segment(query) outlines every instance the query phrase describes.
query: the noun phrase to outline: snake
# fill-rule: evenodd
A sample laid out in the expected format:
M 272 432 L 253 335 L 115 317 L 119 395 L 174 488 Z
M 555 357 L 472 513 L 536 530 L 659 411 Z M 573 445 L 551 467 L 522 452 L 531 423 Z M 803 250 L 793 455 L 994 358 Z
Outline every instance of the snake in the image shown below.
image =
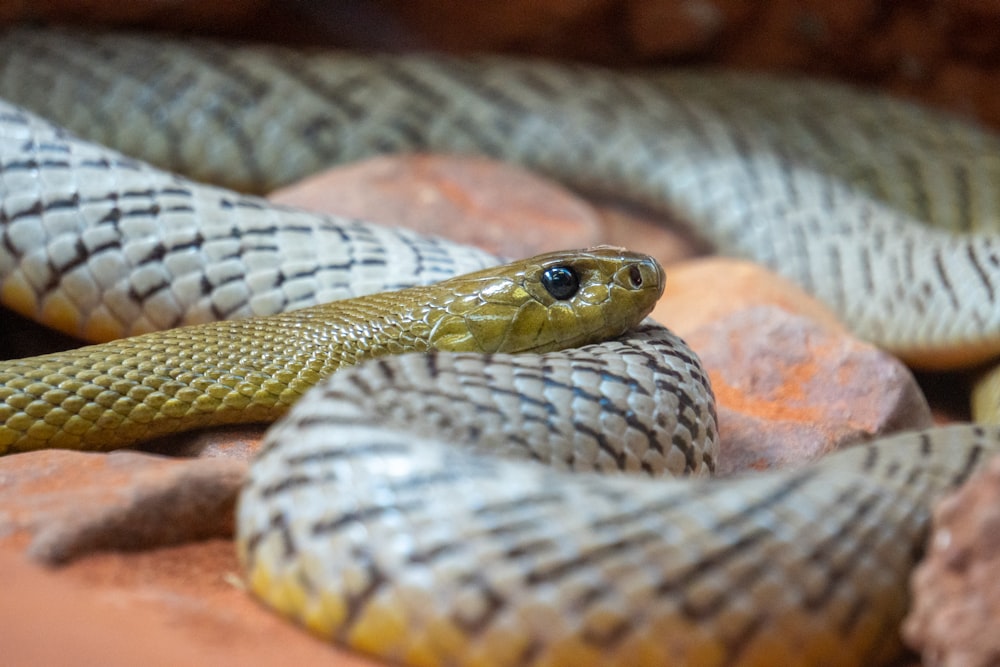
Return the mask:
M 706 374 L 683 342 L 636 311 L 624 336 L 562 350 L 421 351 L 375 358 L 293 387 L 282 357 L 270 358 L 271 343 L 316 314 L 411 302 L 406 294 L 444 294 L 453 275 L 494 276 L 499 258 L 437 238 L 272 205 L 253 194 L 335 162 L 386 152 L 426 150 L 482 154 L 516 162 L 580 188 L 600 188 L 639 201 L 689 225 L 724 253 L 750 257 L 787 276 L 828 304 L 857 333 L 920 367 L 941 368 L 986 363 L 1000 352 L 997 235 L 999 139 L 971 125 L 901 102 L 834 84 L 722 72 L 683 71 L 624 73 L 584 66 L 492 57 L 355 55 L 131 35 L 17 28 L 0 35 L 0 298 L 7 307 L 62 331 L 103 343 L 74 354 L 3 362 L 4 452 L 48 446 L 94 447 L 78 434 L 55 435 L 71 407 L 99 397 L 115 412 L 114 392 L 151 382 L 165 388 L 185 374 L 213 390 L 175 389 L 219 421 L 240 412 L 262 392 L 290 398 L 252 465 L 237 508 L 237 548 L 249 588 L 261 601 L 323 637 L 392 662 L 416 665 L 883 665 L 898 655 L 909 573 L 923 548 L 934 500 L 972 475 L 1000 446 L 998 427 L 964 424 L 881 438 L 796 469 L 729 479 L 660 479 L 661 472 L 710 473 L 716 429 Z M 659 269 L 633 257 L 600 272 L 606 286 L 663 283 Z M 545 321 L 574 332 L 580 317 L 543 315 L 551 306 L 532 306 L 532 341 Z M 146 386 L 137 423 L 179 403 Z M 593 262 L 598 249 L 558 258 L 559 283 L 580 277 L 578 257 Z M 490 303 L 479 331 L 507 331 Z M 304 338 L 290 337 L 278 344 L 302 360 Z M 121 378 L 89 383 L 119 365 Z M 551 268 L 544 257 L 511 265 Z M 484 336 L 455 329 L 464 341 Z M 123 432 L 150 435 L 131 423 Z
M 386 355 L 430 351 L 470 351 L 484 354 L 547 351 L 588 344 L 622 335 L 648 315 L 664 287 L 663 270 L 652 258 L 610 247 L 596 247 L 585 252 L 556 252 L 459 276 L 435 284 L 335 301 L 282 314 L 179 327 L 57 353 L 0 363 L 0 454 L 49 448 L 105 450 L 132 445 L 174 433 L 223 424 L 273 422 L 310 387 L 341 368 Z

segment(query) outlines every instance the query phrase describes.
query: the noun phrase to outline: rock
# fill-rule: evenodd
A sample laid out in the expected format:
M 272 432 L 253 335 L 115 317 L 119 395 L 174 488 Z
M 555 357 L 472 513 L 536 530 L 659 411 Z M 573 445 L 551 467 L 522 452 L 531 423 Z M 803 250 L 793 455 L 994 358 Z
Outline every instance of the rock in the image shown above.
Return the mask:
M 507 257 L 525 257 L 550 250 L 591 246 L 602 241 L 600 221 L 592 207 L 560 186 L 513 166 L 481 158 L 432 155 L 404 155 L 375 158 L 332 169 L 271 194 L 271 200 L 283 204 L 365 219 L 388 225 L 396 225 L 474 245 Z
M 716 395 L 720 444 L 718 475 L 803 464 L 842 447 L 894 431 L 931 426 L 931 412 L 911 373 L 894 357 L 849 335 L 826 309 L 782 278 L 750 263 L 713 258 L 676 267 L 667 280 L 674 283 L 653 315 L 684 337 L 702 360 Z
M 913 599 L 910 613 L 903 626 L 903 638 L 913 648 L 922 653 L 924 665 L 946 667 L 987 667 L 1000 664 L 1000 523 L 1000 457 L 993 459 L 983 471 L 936 507 L 927 556 L 915 571 L 911 580 Z
M 43 568 L 0 546 L 0 622 L 4 665 L 60 667 L 100 666 L 105 667 L 165 667 L 181 665 L 192 667 L 280 667 L 286 665 L 335 665 L 339 667 L 379 667 L 374 661 L 323 643 L 257 603 L 240 587 L 236 574 L 239 565 L 229 540 L 211 540 L 143 553 L 97 554 L 60 569 Z
M 684 337 L 705 324 L 717 320 L 739 308 L 754 305 L 773 305 L 789 312 L 807 317 L 832 333 L 847 333 L 847 329 L 829 309 L 793 283 L 751 261 L 721 257 L 708 257 L 666 266 L 667 279 L 664 293 L 651 316 Z
M 699 240 L 684 231 L 680 225 L 673 225 L 660 214 L 626 203 L 602 198 L 588 199 L 595 207 L 600 217 L 602 229 L 601 242 L 641 251 L 653 256 L 665 267 L 702 255 L 708 254 L 711 250 L 711 246 Z
M 250 463 L 261 444 L 261 439 L 268 426 L 267 424 L 247 424 L 222 426 L 206 430 L 182 433 L 164 437 L 149 443 L 142 443 L 136 449 L 149 453 L 173 457 L 225 458 Z
M 30 557 L 49 564 L 63 563 L 93 551 L 109 549 L 138 550 L 232 534 L 234 500 L 247 470 L 245 462 L 223 459 L 172 460 L 131 451 L 120 451 L 107 454 L 52 450 L 26 453 L 0 458 L 0 538 L 27 540 Z
M 770 305 L 745 308 L 693 332 L 688 340 L 705 364 L 717 399 L 720 440 L 719 474 L 783 467 L 810 462 L 840 448 L 893 432 L 931 426 L 933 422 L 928 404 L 909 370 L 893 356 L 849 336 L 829 333 L 810 320 Z
M 586 247 L 602 243 L 643 250 L 666 264 L 707 252 L 708 247 L 674 229 L 660 215 L 622 201 L 600 197 L 589 200 L 570 192 L 557 183 L 514 166 L 489 159 L 441 155 L 385 156 L 337 167 L 270 194 L 271 201 L 322 212 L 357 217 L 388 225 L 396 225 L 470 244 L 507 257 L 525 257 L 551 250 Z

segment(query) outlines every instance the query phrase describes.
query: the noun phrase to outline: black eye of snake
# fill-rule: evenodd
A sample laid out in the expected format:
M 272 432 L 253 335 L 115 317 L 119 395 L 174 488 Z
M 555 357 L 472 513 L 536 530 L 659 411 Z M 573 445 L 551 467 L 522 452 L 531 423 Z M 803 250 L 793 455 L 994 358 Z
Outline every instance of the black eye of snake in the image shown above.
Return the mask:
M 632 264 L 629 269 L 629 279 L 632 286 L 637 289 L 642 287 L 643 281 L 641 271 L 638 265 Z
M 580 286 L 578 277 L 574 271 L 570 268 L 565 266 L 555 266 L 549 268 L 544 271 L 541 277 L 542 284 L 552 297 L 558 300 L 567 300 L 576 294 Z

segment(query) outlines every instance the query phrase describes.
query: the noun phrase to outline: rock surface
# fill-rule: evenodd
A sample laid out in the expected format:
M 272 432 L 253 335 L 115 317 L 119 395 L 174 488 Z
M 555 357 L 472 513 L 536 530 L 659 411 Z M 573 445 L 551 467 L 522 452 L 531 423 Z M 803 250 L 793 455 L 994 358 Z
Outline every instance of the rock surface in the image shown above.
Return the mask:
M 587 247 L 601 240 L 600 220 L 594 209 L 555 183 L 540 179 L 517 167 L 484 158 L 432 155 L 407 155 L 378 157 L 329 170 L 271 194 L 268 198 L 278 203 L 350 217 L 359 217 L 385 225 L 395 225 L 477 246 L 506 257 L 516 258 L 569 247 Z
M 890 433 L 933 425 L 929 406 L 909 370 L 893 356 L 851 337 L 826 331 L 808 319 L 772 306 L 745 307 L 695 331 L 687 338 L 707 368 L 717 400 L 721 446 L 718 471 L 720 475 L 798 465 L 812 461 L 838 449 Z
M 42 562 L 56 565 L 95 551 L 109 550 L 136 551 L 216 537 L 230 537 L 233 530 L 233 511 L 236 495 L 245 475 L 246 462 L 223 459 L 171 460 L 131 451 L 121 451 L 104 454 L 54 450 L 25 453 L 0 458 L 0 538 L 28 540 L 27 554 Z
M 3 664 L 12 666 L 79 667 L 270 667 L 297 666 L 378 667 L 379 663 L 336 649 L 317 640 L 255 603 L 238 584 L 238 564 L 230 541 L 212 540 L 142 553 L 95 555 L 58 570 L 43 569 L 10 549 L 0 549 L 0 619 Z
M 909 370 L 894 357 L 850 336 L 830 312 L 795 286 L 771 272 L 747 262 L 712 257 L 672 268 L 667 290 L 653 315 L 680 334 L 702 358 L 716 397 L 721 446 L 717 473 L 721 475 L 804 464 L 842 447 L 896 431 L 931 426 L 930 408 Z
M 994 458 L 983 472 L 942 502 L 934 512 L 933 529 L 926 560 L 915 571 L 912 581 L 914 599 L 910 613 L 904 625 L 904 637 L 911 646 L 923 654 L 924 664 L 945 667 L 989 667 L 1000 663 L 1000 553 L 1000 458 Z

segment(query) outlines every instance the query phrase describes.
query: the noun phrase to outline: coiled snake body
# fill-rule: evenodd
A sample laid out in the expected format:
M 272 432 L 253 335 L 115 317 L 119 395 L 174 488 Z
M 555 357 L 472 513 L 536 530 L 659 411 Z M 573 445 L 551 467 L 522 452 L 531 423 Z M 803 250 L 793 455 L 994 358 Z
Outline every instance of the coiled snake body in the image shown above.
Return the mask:
M 925 533 L 930 504 L 1000 448 L 1000 431 L 967 425 L 890 438 L 835 455 L 803 470 L 717 483 L 567 475 L 523 461 L 502 461 L 441 444 L 464 439 L 572 468 L 702 471 L 712 460 L 693 445 L 715 438 L 707 387 L 694 357 L 661 328 L 646 326 L 622 340 L 545 355 L 441 355 L 392 357 L 340 373 L 308 396 L 270 433 L 239 504 L 238 543 L 252 590 L 317 633 L 392 660 L 418 664 L 877 664 L 899 650 L 895 627 L 906 607 L 906 578 Z M 130 38 L 15 31 L 0 39 L 0 91 L 76 128 L 96 127 L 130 151 L 160 147 L 160 163 L 204 177 L 225 175 L 242 185 L 267 186 L 328 162 L 372 152 L 415 148 L 482 152 L 522 162 L 580 185 L 600 183 L 689 220 L 725 251 L 751 255 L 799 281 L 835 308 L 860 334 L 931 367 L 985 360 L 1000 351 L 995 211 L 1000 209 L 1000 146 L 996 138 L 902 105 L 836 88 L 716 75 L 613 76 L 601 71 L 505 61 L 332 57 Z M 222 318 L 274 313 L 330 300 L 436 281 L 495 262 L 490 256 L 404 232 L 272 207 L 259 199 L 193 183 L 83 141 L 16 107 L 0 105 L 0 297 L 6 305 L 69 332 L 100 339 Z M 33 360 L 4 366 L 5 450 L 51 444 L 51 429 L 71 420 L 44 405 L 75 399 L 65 379 Z M 121 376 L 142 385 L 149 365 L 170 369 L 170 350 L 157 350 Z M 219 127 L 217 150 L 193 134 L 198 126 Z M 197 374 L 216 374 L 214 359 L 197 357 Z M 952 231 L 922 227 L 917 220 L 941 223 Z

